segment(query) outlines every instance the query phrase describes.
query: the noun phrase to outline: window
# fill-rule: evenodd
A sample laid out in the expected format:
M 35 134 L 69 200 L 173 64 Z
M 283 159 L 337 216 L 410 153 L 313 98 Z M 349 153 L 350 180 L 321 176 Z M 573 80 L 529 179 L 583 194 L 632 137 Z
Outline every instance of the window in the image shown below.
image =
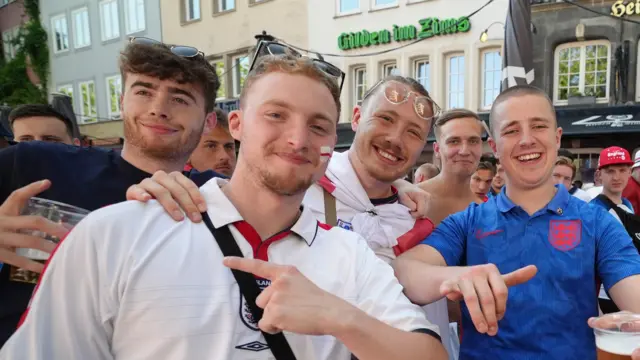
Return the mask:
M 502 75 L 502 58 L 499 50 L 491 50 L 483 53 L 482 58 L 482 82 L 481 105 L 482 109 L 489 109 L 497 96 L 500 92 Z
M 359 12 L 360 10 L 360 1 L 358 0 L 337 0 L 338 2 L 337 6 L 338 8 L 338 13 L 340 14 L 351 13 Z
M 19 46 L 16 42 L 19 37 L 20 30 L 19 26 L 14 28 L 6 31 L 2 33 L 2 40 L 4 55 L 4 60 L 8 61 L 14 58 L 18 50 Z
M 448 58 L 447 65 L 447 73 L 448 77 L 447 82 L 447 105 L 449 109 L 454 108 L 460 108 L 464 107 L 465 101 L 464 97 L 465 87 L 464 80 L 465 60 L 463 55 L 453 55 Z
M 191 21 L 200 19 L 200 0 L 184 0 L 185 10 L 185 21 Z
M 119 19 L 118 8 L 118 4 L 117 0 L 105 0 L 100 3 L 100 17 L 102 36 L 102 40 L 104 41 L 117 38 L 120 36 Z
M 414 61 L 414 79 L 420 83 L 427 91 L 430 91 L 430 62 L 426 59 L 422 59 Z
M 570 96 L 595 96 L 596 100 L 602 102 L 608 102 L 610 70 L 610 44 L 606 41 L 590 41 L 592 42 L 573 43 L 561 45 L 555 50 L 555 73 L 554 102 L 558 104 L 567 104 Z
M 68 32 L 67 21 L 65 14 L 56 16 L 51 19 L 51 28 L 55 35 L 52 36 L 53 42 L 54 53 L 57 53 L 69 50 Z
M 216 96 L 216 99 L 225 99 L 226 97 L 226 87 L 225 76 L 226 76 L 225 72 L 224 59 L 220 59 L 212 62 L 212 66 L 214 67 L 219 80 L 220 86 L 220 87 Z
M 354 93 L 353 97 L 354 101 L 354 105 L 361 105 L 366 91 L 366 68 L 364 67 L 354 68 Z
M 389 6 L 397 5 L 398 1 L 399 0 L 373 0 L 374 2 L 374 8 L 388 7 Z
M 391 62 L 393 63 L 387 63 L 382 65 L 382 71 L 381 78 L 392 75 L 398 75 L 399 73 L 397 66 L 395 62 Z
M 125 12 L 126 33 L 129 34 L 144 31 L 146 27 L 145 20 L 145 5 L 144 0 L 124 0 Z
M 122 91 L 122 84 L 120 74 L 115 76 L 107 77 L 106 80 L 107 87 L 108 105 L 109 106 L 108 117 L 111 119 L 120 119 L 120 102 Z
M 70 97 L 72 106 L 73 106 L 73 86 L 70 84 L 65 84 L 67 85 L 62 85 L 57 88 L 59 89 L 57 89 L 59 93 L 64 94 Z
M 214 0 L 217 1 L 217 12 L 222 12 L 231 10 L 235 9 L 235 0 Z
M 97 113 L 95 91 L 95 86 L 94 81 L 87 81 L 79 84 L 81 99 L 81 123 L 88 123 L 97 121 Z
M 250 65 L 248 55 L 244 55 L 242 56 L 234 57 L 232 61 L 233 67 L 233 93 L 235 97 L 239 96 L 246 77 L 249 71 L 249 67 Z
M 88 10 L 86 7 L 72 11 L 71 15 L 73 23 L 74 41 L 74 48 L 80 48 L 88 46 L 91 44 L 89 22 L 88 14 Z

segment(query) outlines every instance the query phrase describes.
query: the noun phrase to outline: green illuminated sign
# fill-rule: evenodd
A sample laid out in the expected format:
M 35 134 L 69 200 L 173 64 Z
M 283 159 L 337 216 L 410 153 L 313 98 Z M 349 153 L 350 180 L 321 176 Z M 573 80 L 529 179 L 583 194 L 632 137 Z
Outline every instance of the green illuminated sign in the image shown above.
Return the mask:
M 387 44 L 391 42 L 392 40 L 398 42 L 410 40 L 421 39 L 461 32 L 468 32 L 471 26 L 470 21 L 467 17 L 461 17 L 457 19 L 450 19 L 426 18 L 419 21 L 419 28 L 413 25 L 403 26 L 393 25 L 392 30 L 385 30 L 371 31 L 363 30 L 358 32 L 342 33 L 338 38 L 338 47 L 342 50 L 348 50 L 365 47 Z

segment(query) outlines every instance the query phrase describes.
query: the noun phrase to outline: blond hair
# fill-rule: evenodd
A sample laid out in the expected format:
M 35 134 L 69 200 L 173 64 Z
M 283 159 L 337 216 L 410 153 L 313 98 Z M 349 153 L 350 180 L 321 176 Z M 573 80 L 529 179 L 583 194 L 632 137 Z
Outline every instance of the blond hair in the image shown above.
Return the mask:
M 572 160 L 567 157 L 561 156 L 559 156 L 555 162 L 555 166 L 559 166 L 560 165 L 570 167 L 572 170 L 572 181 L 575 177 L 576 173 L 576 166 L 573 164 Z

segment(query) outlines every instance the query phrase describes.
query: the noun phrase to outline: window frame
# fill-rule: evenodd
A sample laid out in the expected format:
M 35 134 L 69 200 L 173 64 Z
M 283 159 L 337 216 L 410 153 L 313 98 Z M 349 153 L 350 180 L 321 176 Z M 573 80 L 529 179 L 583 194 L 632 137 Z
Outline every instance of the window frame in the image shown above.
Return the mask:
M 120 74 L 118 74 L 105 77 L 106 93 L 107 94 L 108 118 L 112 120 L 117 120 L 121 119 L 121 104 L 120 99 L 122 95 L 122 77 Z M 112 101 L 111 92 L 110 81 L 116 79 L 119 81 L 118 94 L 116 101 L 116 104 L 118 111 L 114 112 L 112 110 L 112 106 L 111 99 Z
M 98 3 L 99 9 L 100 22 L 101 32 L 101 41 L 107 41 L 120 38 L 120 26 L 119 9 L 119 5 L 118 0 L 102 0 Z M 113 37 L 105 37 L 106 31 L 105 32 L 106 27 L 104 6 L 108 4 L 115 4 L 115 28 L 116 32 L 115 32 Z M 113 23 L 109 26 L 114 25 Z
M 377 2 L 377 0 L 371 0 L 371 9 L 374 10 L 384 9 L 388 8 L 395 7 L 399 6 L 399 0 L 394 0 L 394 2 L 390 4 L 382 4 L 378 5 Z
M 146 0 L 123 0 L 124 9 L 123 9 L 125 20 L 125 31 L 126 35 L 130 35 L 142 32 L 146 30 Z M 127 6 L 131 1 L 135 2 L 140 1 L 142 2 L 142 27 L 135 29 L 130 29 L 129 26 L 130 18 L 131 14 L 129 12 L 129 7 Z M 138 13 L 136 11 L 136 17 L 138 17 Z
M 94 123 L 98 121 L 97 102 L 97 93 L 95 84 L 95 80 L 85 80 L 87 81 L 82 81 L 78 83 L 79 92 L 81 101 L 80 108 L 80 119 L 79 119 L 82 124 Z M 89 85 L 89 83 L 93 85 L 94 94 L 93 99 L 94 97 L 94 103 L 93 105 L 95 114 L 94 116 L 84 114 L 84 98 L 82 88 L 83 90 L 83 85 Z M 89 92 L 88 96 L 90 102 L 91 97 Z M 91 106 L 93 104 L 88 104 Z
M 461 75 L 463 80 L 462 84 L 463 86 L 462 91 L 458 90 L 457 93 L 462 93 L 462 104 L 459 104 L 455 107 L 461 108 L 465 108 L 466 98 L 466 88 L 467 88 L 465 79 L 466 73 L 466 65 L 467 67 L 466 54 L 463 52 L 453 52 L 455 53 L 448 54 L 445 59 L 445 65 L 446 69 L 445 74 L 446 78 L 445 83 L 446 109 L 450 109 L 453 108 L 450 101 L 451 75 L 451 59 L 458 57 L 462 58 L 464 62 L 462 69 L 462 73 L 455 74 L 459 76 Z M 458 70 L 461 68 L 458 66 Z
M 336 0 L 336 14 L 339 16 L 354 14 L 362 12 L 361 11 L 361 0 L 355 0 L 357 1 L 357 5 L 355 9 L 345 11 L 341 11 L 341 5 L 344 0 Z
M 216 95 L 216 101 L 220 100 L 224 100 L 228 99 L 228 95 L 226 67 L 225 58 L 218 58 L 216 59 L 212 59 L 209 61 L 216 71 L 216 73 L 218 76 L 220 86 L 217 94 Z M 222 71 L 218 71 L 218 65 L 220 62 L 222 65 Z M 224 96 L 217 96 L 222 91 Z
M 231 57 L 231 65 L 230 69 L 233 69 L 232 74 L 232 94 L 234 98 L 239 97 L 242 90 L 242 85 L 241 74 L 238 79 L 240 67 L 236 65 L 236 60 L 245 58 L 247 62 L 247 66 L 250 67 L 250 60 L 248 54 L 243 54 L 241 55 L 235 55 Z M 237 84 L 237 89 L 236 87 Z
M 386 62 L 382 62 L 380 66 L 380 74 L 379 78 L 382 79 L 386 77 L 387 76 L 393 75 L 393 70 L 398 70 L 398 65 L 396 61 L 388 61 Z M 387 74 L 388 70 L 390 70 L 389 73 L 388 72 Z
M 70 50 L 69 37 L 69 25 L 67 19 L 66 13 L 62 13 L 51 17 L 50 20 L 51 28 L 53 35 L 51 37 L 53 44 L 53 50 L 54 54 L 58 54 L 67 52 Z M 66 42 L 67 47 L 64 49 L 57 49 L 56 42 L 56 30 L 55 21 L 64 19 L 65 30 Z
M 13 43 L 19 35 L 21 26 L 19 25 L 12 28 L 8 29 L 1 33 L 2 38 L 3 50 L 3 54 L 5 61 L 9 61 L 13 59 L 16 55 L 19 49 L 20 45 Z M 7 56 L 7 46 L 9 54 Z M 9 39 L 6 38 L 7 34 Z
M 367 89 L 367 69 L 366 65 L 357 65 L 353 67 L 351 72 L 353 81 L 353 86 L 352 90 L 353 92 L 351 98 L 352 98 L 353 106 L 357 106 L 361 105 L 364 98 L 364 94 L 366 93 Z M 357 81 L 359 72 L 363 73 L 362 80 L 363 78 L 363 83 L 359 85 Z M 362 99 L 358 99 L 358 91 L 359 87 L 362 87 Z
M 611 43 L 607 40 L 594 40 L 590 41 L 586 41 L 570 42 L 558 45 L 554 51 L 553 93 L 553 104 L 561 106 L 568 105 L 569 94 L 566 100 L 559 100 L 559 72 L 560 60 L 559 55 L 560 51 L 570 48 L 580 48 L 580 56 L 579 83 L 578 87 L 580 93 L 584 95 L 585 84 L 586 48 L 587 46 L 596 45 L 605 45 L 607 48 L 607 65 L 606 76 L 605 97 L 601 98 L 596 97 L 596 103 L 608 103 L 610 99 L 611 83 L 612 54 Z
M 491 109 L 492 103 L 488 105 L 484 105 L 486 87 L 485 89 L 486 69 L 485 55 L 489 53 L 497 53 L 500 57 L 500 62 L 502 63 L 502 49 L 498 47 L 484 48 L 480 53 L 480 74 L 479 109 L 487 111 Z M 497 70 L 500 75 L 500 83 L 502 80 L 501 76 L 502 72 L 502 67 L 501 65 Z M 500 92 L 500 86 L 495 94 L 494 101 L 497 96 Z M 491 70 L 496 72 L 496 69 Z
M 431 73 L 431 62 L 429 57 L 422 57 L 413 59 L 412 64 L 412 77 L 418 82 L 423 85 L 427 91 L 431 93 L 431 82 L 432 78 Z M 426 78 L 427 82 L 426 85 L 422 83 L 418 75 L 419 64 L 424 64 L 428 65 L 428 72 Z
M 215 7 L 216 9 L 216 13 L 223 13 L 236 10 L 237 6 L 237 0 L 232 0 L 231 1 L 233 1 L 233 7 L 226 9 L 222 9 L 222 6 L 223 2 L 227 2 L 230 1 L 230 0 L 214 0 L 216 5 Z
M 82 7 L 78 8 L 71 11 L 72 26 L 73 34 L 73 41 L 74 49 L 80 49 L 90 47 L 92 42 L 91 39 L 91 24 L 89 16 L 89 11 L 87 5 Z M 80 13 L 86 13 L 86 29 L 82 29 L 83 32 L 87 30 L 87 35 L 88 43 L 84 44 L 78 44 L 78 37 L 80 33 L 79 31 L 80 28 L 76 22 L 76 15 Z
M 201 20 L 202 16 L 201 10 L 201 1 L 199 0 L 183 0 L 183 6 L 184 16 L 183 21 L 186 23 Z M 190 11 L 192 6 L 197 4 L 197 12 L 198 16 L 193 18 L 189 18 Z
M 72 83 L 67 83 L 56 86 L 56 89 L 58 93 L 64 94 L 68 96 L 70 96 L 72 108 L 74 108 L 74 88 Z M 63 88 L 66 89 L 68 89 L 70 93 L 70 95 L 68 94 L 62 90 Z

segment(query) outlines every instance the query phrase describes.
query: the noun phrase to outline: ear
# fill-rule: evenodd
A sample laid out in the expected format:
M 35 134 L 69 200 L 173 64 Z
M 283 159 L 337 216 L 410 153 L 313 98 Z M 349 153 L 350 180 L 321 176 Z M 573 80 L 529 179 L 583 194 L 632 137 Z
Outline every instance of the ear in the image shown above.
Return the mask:
M 237 141 L 241 141 L 242 125 L 242 116 L 243 114 L 241 110 L 233 110 L 228 115 L 229 131 L 232 137 Z
M 355 106 L 353 109 L 352 119 L 351 126 L 353 131 L 356 132 L 361 118 L 361 110 L 362 112 L 361 106 Z
M 439 144 L 436 142 L 434 142 L 433 145 L 433 151 L 437 159 L 438 158 L 440 157 L 439 150 Z
M 217 123 L 217 117 L 215 111 L 212 111 L 212 112 L 206 115 L 205 122 L 204 126 L 206 130 L 207 128 L 211 130 L 214 129 Z
M 424 176 L 423 174 L 419 174 L 416 176 L 415 183 L 418 184 L 424 181 Z
M 496 158 L 499 158 L 497 151 L 496 143 L 492 137 L 489 137 L 487 140 L 488 143 L 493 153 Z
M 124 91 L 123 91 L 120 96 L 119 103 L 120 101 L 120 108 L 121 114 L 124 110 L 123 105 L 124 94 Z
M 72 145 L 79 146 L 81 145 L 80 139 L 76 138 L 73 138 L 72 142 L 74 144 Z
M 560 149 L 561 145 L 561 139 L 563 131 L 564 130 L 560 127 L 558 127 L 556 131 L 556 152 Z

